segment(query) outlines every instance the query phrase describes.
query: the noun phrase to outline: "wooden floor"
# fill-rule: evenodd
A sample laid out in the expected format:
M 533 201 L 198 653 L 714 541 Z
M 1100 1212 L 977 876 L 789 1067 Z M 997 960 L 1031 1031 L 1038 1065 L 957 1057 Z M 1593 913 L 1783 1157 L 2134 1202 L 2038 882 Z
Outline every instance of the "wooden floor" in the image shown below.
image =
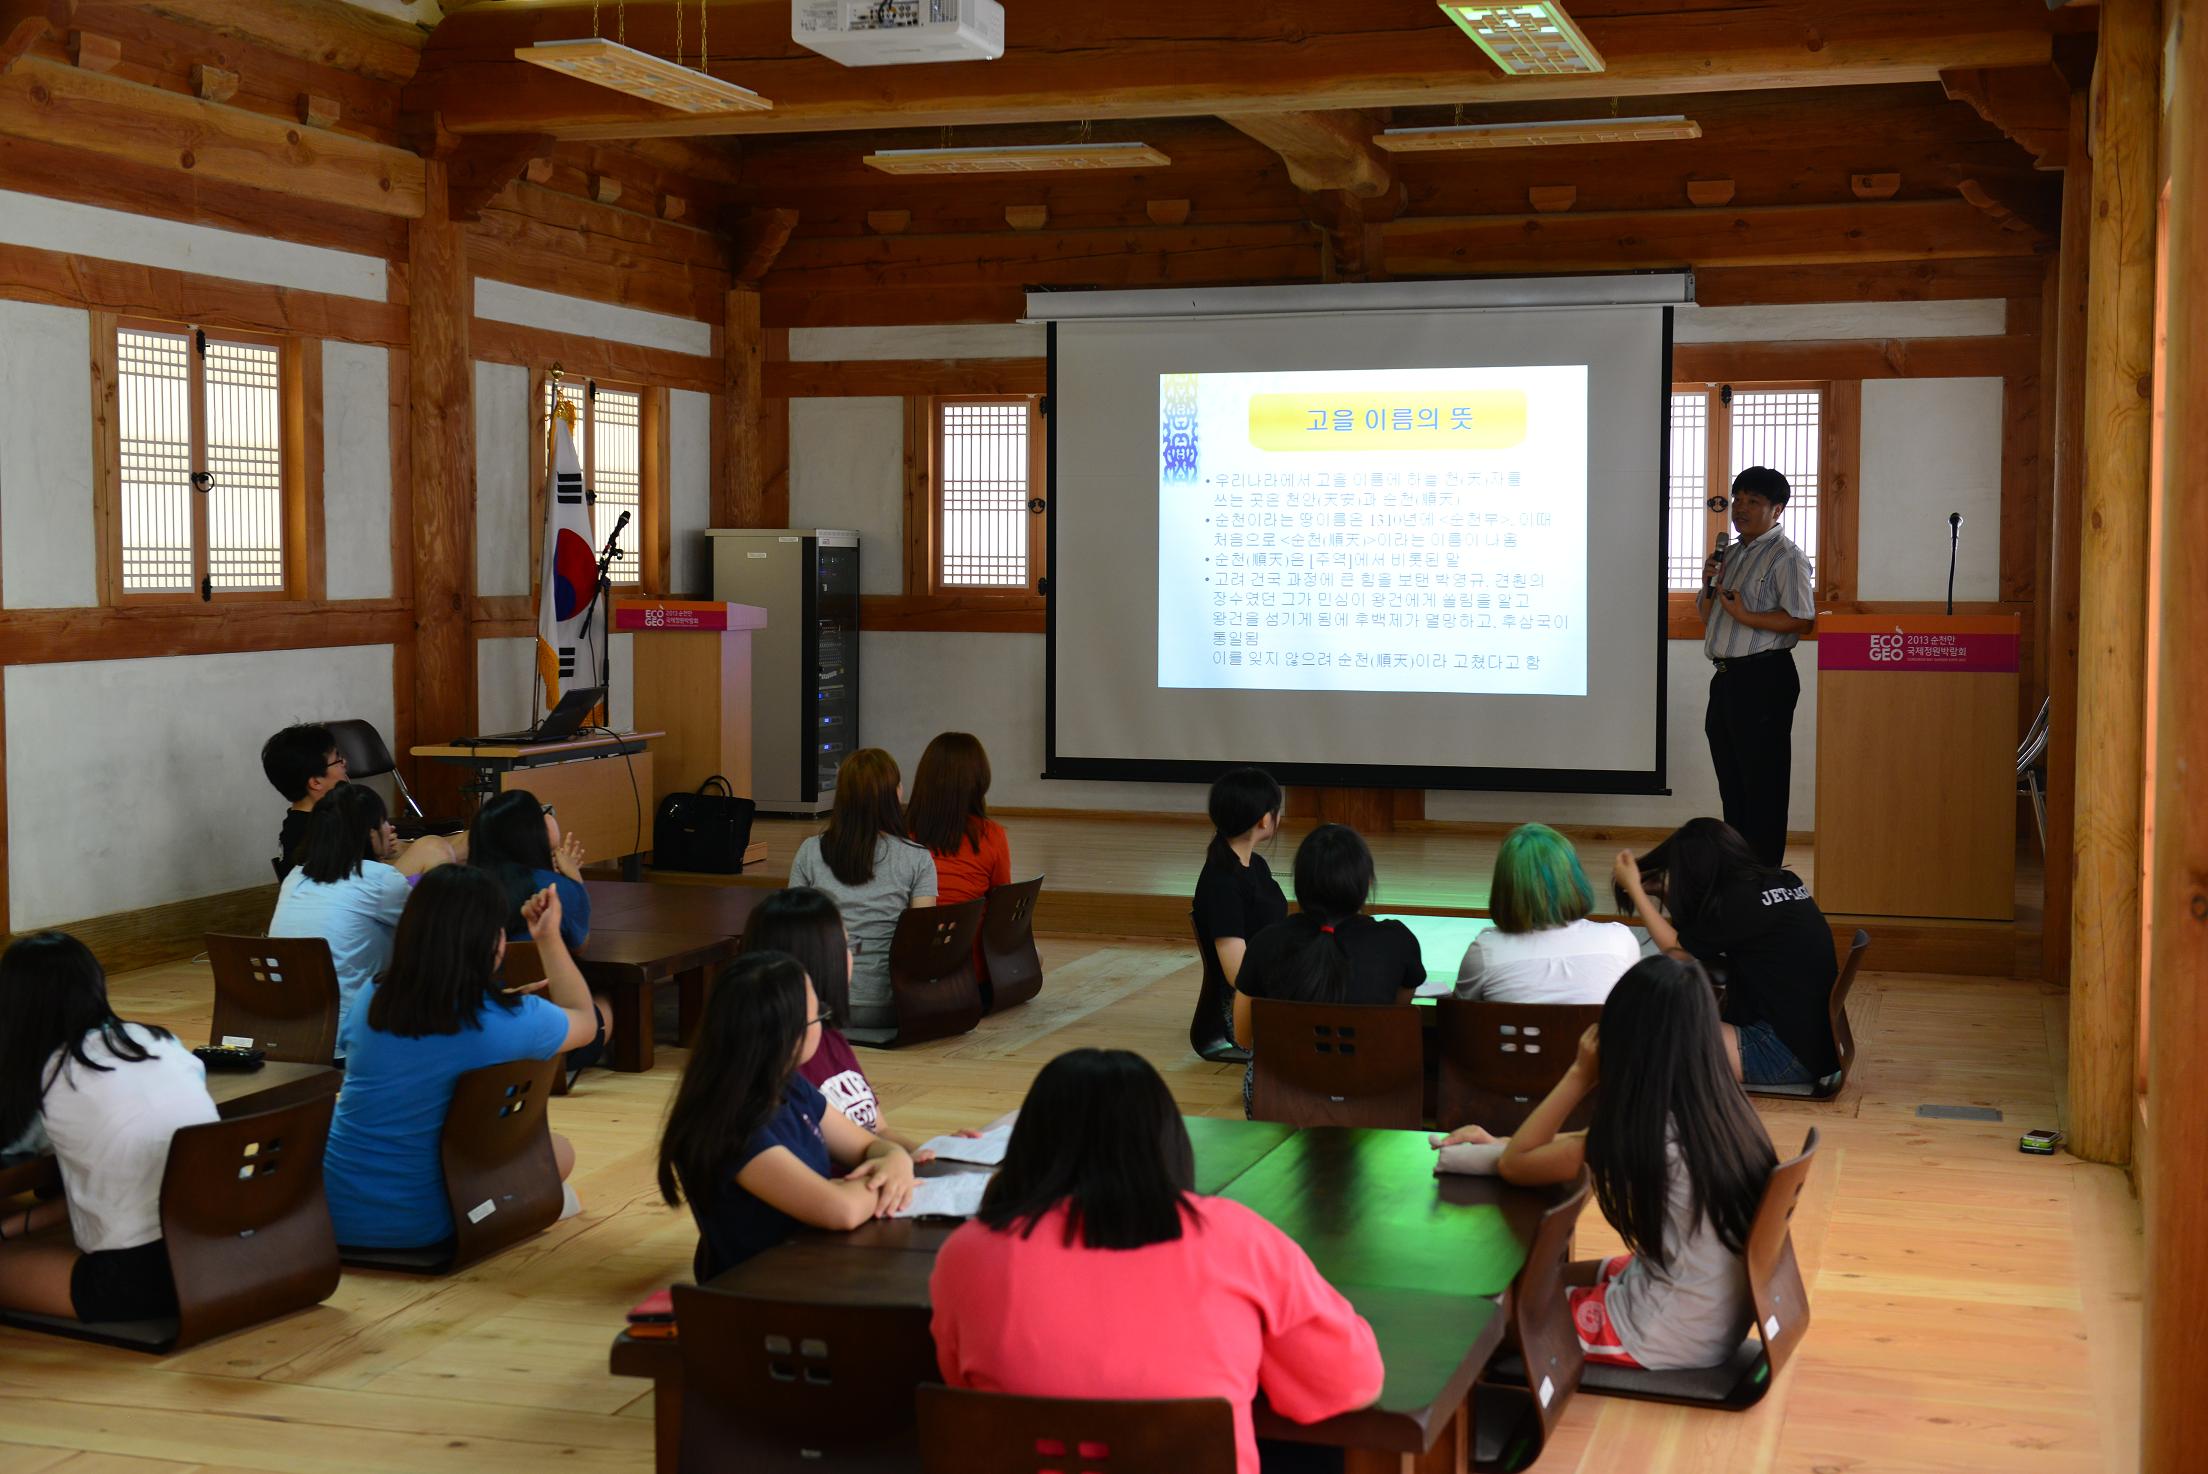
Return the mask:
M 2019 1131 L 2055 1121 L 2064 996 L 2035 984 L 1870 974 L 1855 993 L 1859 1077 L 1836 1103 L 1769 1103 L 1763 1112 L 1783 1155 L 1816 1123 L 1825 1143 L 1794 1228 L 1815 1319 L 1803 1348 L 1762 1407 L 1740 1416 L 1577 1398 L 1540 1470 L 1558 1474 L 1871 1474 L 2064 1474 L 2135 1470 L 2141 1261 L 2138 1208 L 2117 1171 L 2017 1153 Z M 684 1053 L 666 1048 L 651 1075 L 591 1074 L 552 1114 L 577 1147 L 583 1216 L 452 1281 L 351 1272 L 325 1307 L 164 1360 L 0 1330 L 0 1470 L 182 1474 L 190 1470 L 491 1474 L 650 1469 L 649 1389 L 606 1375 L 606 1351 L 628 1305 L 686 1273 L 694 1240 L 686 1215 L 658 1206 L 650 1185 L 657 1128 Z M 1039 1064 L 1074 1044 L 1137 1048 L 1160 1066 L 1188 1112 L 1237 1113 L 1238 1070 L 1203 1065 L 1185 1050 L 1184 1028 L 1196 970 L 1177 946 L 1044 942 L 1050 981 L 1041 999 L 960 1039 L 866 1059 L 895 1128 L 923 1134 L 983 1121 L 1015 1105 Z M 204 1038 L 210 989 L 204 967 L 176 964 L 115 979 L 119 1010 Z M 1997 1125 L 1916 1118 L 1922 1103 L 1991 1105 L 2005 1114 Z M 1605 1252 L 1615 1241 L 1591 1212 L 1581 1231 L 1582 1252 Z

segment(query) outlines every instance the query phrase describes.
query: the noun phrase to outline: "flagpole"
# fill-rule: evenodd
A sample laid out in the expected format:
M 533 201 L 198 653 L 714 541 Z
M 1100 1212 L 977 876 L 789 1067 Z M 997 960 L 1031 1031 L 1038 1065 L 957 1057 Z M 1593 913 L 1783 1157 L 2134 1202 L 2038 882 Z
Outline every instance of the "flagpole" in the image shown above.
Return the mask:
M 564 376 L 564 365 L 556 360 L 550 367 L 548 375 L 548 396 L 551 408 L 546 418 L 544 463 L 548 482 L 551 477 L 556 455 L 558 425 L 565 423 L 572 438 L 576 431 L 576 412 L 573 403 L 561 393 Z M 540 664 L 533 661 L 531 728 L 535 726 L 548 709 L 543 672 Z M 548 496 L 545 505 L 543 524 L 538 528 L 540 549 L 549 545 L 549 536 L 556 509 Z M 540 614 L 543 599 L 553 596 L 540 568 L 538 595 Z

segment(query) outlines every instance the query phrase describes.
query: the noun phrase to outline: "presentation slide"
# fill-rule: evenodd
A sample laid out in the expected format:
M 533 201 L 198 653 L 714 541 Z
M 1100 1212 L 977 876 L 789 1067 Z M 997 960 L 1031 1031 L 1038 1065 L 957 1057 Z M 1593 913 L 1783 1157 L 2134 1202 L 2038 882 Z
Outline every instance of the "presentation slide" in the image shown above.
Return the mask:
M 1680 280 L 1574 278 L 1531 283 L 1455 282 L 1066 294 L 1051 333 L 1047 776 L 1205 782 L 1230 764 L 1261 764 L 1289 783 L 1634 792 L 1663 790 L 1667 637 L 1664 562 L 1670 316 L 1656 292 L 1686 293 Z M 1039 294 L 1029 308 L 1042 317 L 1062 299 Z
M 1157 683 L 1166 688 L 1572 696 L 1586 694 L 1587 372 L 1583 364 L 1500 367 L 1159 375 Z

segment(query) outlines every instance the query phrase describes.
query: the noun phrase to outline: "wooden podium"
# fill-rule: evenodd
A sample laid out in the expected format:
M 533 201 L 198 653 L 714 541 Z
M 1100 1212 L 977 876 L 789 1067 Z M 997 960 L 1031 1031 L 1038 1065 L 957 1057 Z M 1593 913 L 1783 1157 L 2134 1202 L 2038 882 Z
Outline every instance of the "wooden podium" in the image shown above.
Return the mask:
M 2001 921 L 2013 919 L 2016 828 L 2015 776 L 2019 621 L 2016 616 L 1827 615 L 1818 624 L 1817 786 L 1814 889 L 1822 909 L 1835 914 Z
M 580 837 L 588 863 L 617 859 L 633 869 L 630 857 L 650 847 L 653 809 L 645 797 L 654 790 L 653 755 L 647 744 L 662 734 L 649 730 L 583 736 L 552 742 L 418 744 L 410 753 L 475 769 L 469 789 L 476 799 L 519 788 L 556 807 L 562 830 Z
M 738 797 L 753 797 L 752 746 L 752 635 L 767 626 L 767 611 L 750 605 L 651 598 L 615 602 L 615 630 L 633 633 L 634 709 L 637 725 L 663 732 L 654 745 L 652 810 L 667 793 L 692 791 L 715 774 L 725 777 Z

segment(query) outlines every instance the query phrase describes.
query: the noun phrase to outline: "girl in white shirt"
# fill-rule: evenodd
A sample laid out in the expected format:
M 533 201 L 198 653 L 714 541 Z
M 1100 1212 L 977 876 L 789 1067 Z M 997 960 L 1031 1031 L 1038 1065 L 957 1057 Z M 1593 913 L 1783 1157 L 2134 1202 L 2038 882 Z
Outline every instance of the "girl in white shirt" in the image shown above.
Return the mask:
M 1489 898 L 1494 925 L 1468 947 L 1459 969 L 1456 998 L 1501 1003 L 1586 1005 L 1602 1003 L 1618 979 L 1639 960 L 1640 949 L 1629 927 L 1587 920 L 1594 907 L 1593 889 L 1571 843 L 1547 825 L 1526 824 L 1510 832 L 1498 852 Z
M 161 1234 L 159 1197 L 171 1139 L 178 1129 L 217 1120 L 200 1061 L 164 1029 L 119 1020 L 109 1007 L 103 969 L 83 943 L 62 932 L 43 932 L 20 940 L 0 956 L 0 1140 L 11 1140 L 41 1117 L 60 1165 L 65 1198 L 0 1214 L 0 1307 L 91 1322 L 160 1319 L 177 1314 L 176 1295 Z

